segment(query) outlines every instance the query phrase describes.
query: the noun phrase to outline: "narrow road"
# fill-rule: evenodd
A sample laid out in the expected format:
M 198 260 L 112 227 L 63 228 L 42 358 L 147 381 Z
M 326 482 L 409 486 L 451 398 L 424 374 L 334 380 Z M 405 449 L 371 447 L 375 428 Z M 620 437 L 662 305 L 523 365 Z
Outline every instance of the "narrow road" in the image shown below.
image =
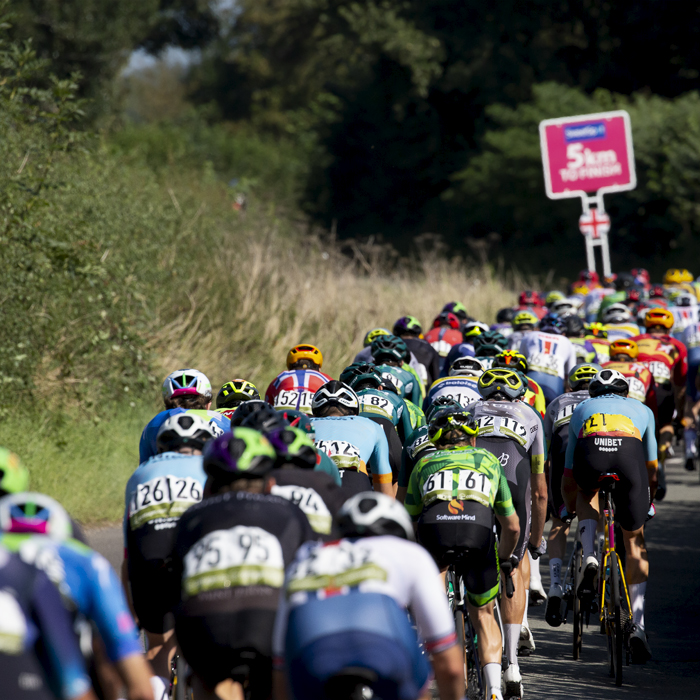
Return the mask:
M 544 606 L 529 609 L 529 619 L 537 647 L 535 654 L 520 660 L 526 698 L 573 700 L 612 700 L 623 698 L 638 700 L 666 700 L 673 697 L 700 698 L 700 532 L 700 474 L 685 471 L 680 460 L 671 460 L 668 470 L 668 496 L 658 507 L 657 515 L 647 526 L 647 543 L 650 557 L 651 577 L 647 592 L 646 621 L 653 658 L 645 667 L 631 666 L 624 668 L 624 686 L 617 689 L 607 674 L 606 637 L 600 634 L 594 624 L 584 631 L 582 658 L 575 663 L 572 658 L 572 616 L 559 628 L 551 628 L 544 622 Z M 89 542 L 119 570 L 123 554 L 121 527 L 113 526 L 86 530 Z M 546 556 L 541 568 L 544 588 L 549 588 L 548 562 Z

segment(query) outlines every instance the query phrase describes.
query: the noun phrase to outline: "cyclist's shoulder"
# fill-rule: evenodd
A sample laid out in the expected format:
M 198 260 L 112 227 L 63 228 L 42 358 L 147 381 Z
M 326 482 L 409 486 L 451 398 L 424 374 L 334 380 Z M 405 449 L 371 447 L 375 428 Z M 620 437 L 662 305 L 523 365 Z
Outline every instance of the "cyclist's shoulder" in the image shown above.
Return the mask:
M 165 452 L 156 455 L 139 465 L 130 478 L 127 484 L 127 488 L 131 485 L 135 485 L 159 475 L 165 475 L 173 473 L 177 474 L 191 472 L 198 474 L 203 471 L 203 460 L 202 456 L 196 455 L 187 455 L 174 452 Z

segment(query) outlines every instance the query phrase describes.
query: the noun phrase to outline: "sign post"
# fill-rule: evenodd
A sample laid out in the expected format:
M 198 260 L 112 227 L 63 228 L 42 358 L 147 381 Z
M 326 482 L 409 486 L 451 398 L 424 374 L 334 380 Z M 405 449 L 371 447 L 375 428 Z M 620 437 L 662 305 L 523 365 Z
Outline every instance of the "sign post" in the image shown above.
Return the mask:
M 610 112 L 544 120 L 539 125 L 546 193 L 550 199 L 581 198 L 583 210 L 578 226 L 585 237 L 588 269 L 595 272 L 595 247 L 601 247 L 604 276 L 611 274 L 608 234 L 611 221 L 604 208 L 603 194 L 630 190 L 636 188 L 636 176 L 629 114 L 624 110 Z

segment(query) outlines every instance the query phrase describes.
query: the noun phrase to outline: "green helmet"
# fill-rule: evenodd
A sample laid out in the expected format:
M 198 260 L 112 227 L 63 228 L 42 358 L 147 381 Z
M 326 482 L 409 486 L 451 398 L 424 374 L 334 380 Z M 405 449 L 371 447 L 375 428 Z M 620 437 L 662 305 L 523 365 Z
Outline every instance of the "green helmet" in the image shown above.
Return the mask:
M 344 369 L 339 378 L 340 381 L 350 386 L 356 391 L 369 387 L 377 389 L 381 388 L 383 381 L 382 376 L 375 364 L 367 363 L 353 363 Z
M 391 331 L 385 328 L 379 327 L 369 331 L 365 336 L 363 342 L 363 347 L 367 347 L 371 345 L 373 341 L 382 336 L 391 335 Z
M 377 364 L 381 364 L 386 361 L 393 361 L 402 363 L 411 357 L 405 342 L 400 338 L 393 335 L 379 337 L 371 343 L 371 351 L 373 359 Z
M 317 452 L 313 441 L 302 429 L 291 427 L 285 427 L 267 434 L 268 439 L 277 454 L 277 466 L 282 466 L 288 464 L 301 468 L 314 469 L 318 461 Z
M 461 407 L 446 406 L 437 411 L 432 414 L 431 419 L 428 425 L 428 432 L 429 440 L 433 443 L 438 442 L 445 433 L 456 429 L 463 433 L 462 438 L 469 438 L 478 435 L 478 426 L 473 416 Z
M 507 346 L 507 339 L 497 331 L 489 330 L 478 335 L 473 338 L 473 345 L 476 357 L 494 357 L 502 352 Z
M 277 458 L 277 454 L 266 437 L 254 429 L 242 427 L 235 427 L 231 432 L 227 432 L 208 442 L 204 450 L 203 463 L 205 473 L 219 483 L 227 484 L 242 478 L 263 478 L 269 471 L 273 469 Z
M 505 396 L 510 400 L 513 401 L 523 396 L 527 390 L 527 383 L 523 376 L 520 372 L 504 368 L 498 368 L 485 371 L 479 379 L 477 385 L 479 392 L 484 399 L 488 400 L 498 394 Z
M 444 395 L 437 398 L 430 406 L 426 415 L 426 420 L 428 425 L 436 412 L 444 408 L 449 407 L 460 409 L 463 407 L 456 400 L 448 396 Z
M 29 475 L 28 470 L 22 465 L 18 456 L 14 453 L 4 448 L 0 448 L 0 496 L 12 493 L 17 493 L 27 491 L 29 487 Z

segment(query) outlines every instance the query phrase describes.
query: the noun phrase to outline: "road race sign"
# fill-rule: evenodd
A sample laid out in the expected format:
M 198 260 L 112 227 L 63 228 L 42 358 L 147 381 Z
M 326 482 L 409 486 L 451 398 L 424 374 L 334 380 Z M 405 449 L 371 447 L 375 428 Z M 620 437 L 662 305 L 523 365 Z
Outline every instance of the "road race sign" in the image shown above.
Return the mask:
M 635 189 L 636 178 L 630 120 L 627 111 L 619 111 L 544 120 L 540 124 L 540 139 L 547 196 L 552 199 L 585 197 L 590 193 L 600 194 Z
M 592 208 L 587 212 L 582 214 L 579 220 L 579 226 L 581 233 L 594 239 L 599 239 L 604 235 L 608 233 L 610 229 L 610 217 L 604 212 L 600 212 L 597 208 Z

